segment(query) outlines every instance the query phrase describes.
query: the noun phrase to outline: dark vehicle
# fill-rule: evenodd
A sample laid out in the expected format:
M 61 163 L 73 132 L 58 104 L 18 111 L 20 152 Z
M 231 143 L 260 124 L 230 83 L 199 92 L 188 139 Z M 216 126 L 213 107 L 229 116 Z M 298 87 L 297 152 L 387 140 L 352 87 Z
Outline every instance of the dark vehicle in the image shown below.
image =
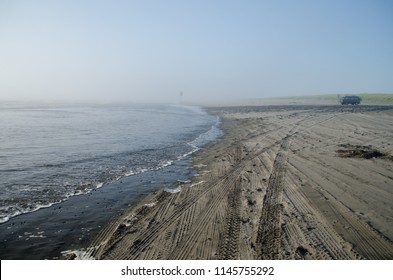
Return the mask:
M 361 101 L 361 98 L 358 96 L 344 96 L 339 98 L 339 101 L 341 105 L 359 105 Z

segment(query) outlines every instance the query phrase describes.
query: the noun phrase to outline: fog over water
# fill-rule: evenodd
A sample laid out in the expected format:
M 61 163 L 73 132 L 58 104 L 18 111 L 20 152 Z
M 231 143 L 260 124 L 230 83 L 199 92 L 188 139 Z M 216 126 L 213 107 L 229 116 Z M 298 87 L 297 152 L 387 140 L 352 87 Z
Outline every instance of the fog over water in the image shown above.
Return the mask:
M 393 93 L 393 35 L 393 5 L 391 1 L 204 1 L 42 1 L 30 1 L 16 0 L 0 2 L 0 100 L 31 100 L 149 102 L 190 102 L 214 101 L 226 99 L 234 99 L 336 93 L 351 93 L 368 92 Z

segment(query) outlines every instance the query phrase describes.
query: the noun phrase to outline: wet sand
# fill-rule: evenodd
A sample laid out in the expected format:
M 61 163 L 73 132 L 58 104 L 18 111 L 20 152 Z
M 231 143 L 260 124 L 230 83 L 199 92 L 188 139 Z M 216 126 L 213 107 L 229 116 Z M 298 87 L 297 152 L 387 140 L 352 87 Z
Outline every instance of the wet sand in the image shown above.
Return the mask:
M 120 219 L 111 221 L 98 235 L 86 251 L 84 257 L 93 257 L 97 259 L 342 259 L 393 259 L 393 106 L 311 106 L 289 105 L 285 106 L 233 107 L 210 108 L 211 113 L 220 115 L 225 136 L 199 152 L 194 158 L 194 165 L 199 175 L 193 178 L 192 183 L 182 184 L 180 193 L 172 193 L 157 191 L 145 197 L 122 215 Z

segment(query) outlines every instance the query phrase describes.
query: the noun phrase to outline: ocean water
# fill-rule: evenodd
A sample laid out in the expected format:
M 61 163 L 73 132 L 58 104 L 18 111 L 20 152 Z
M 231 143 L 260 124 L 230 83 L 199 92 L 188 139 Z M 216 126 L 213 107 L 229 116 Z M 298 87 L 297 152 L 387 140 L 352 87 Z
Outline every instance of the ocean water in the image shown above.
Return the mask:
M 119 105 L 55 104 L 38 104 L 4 103 L 0 105 L 0 223 L 4 223 L 16 216 L 56 204 L 67 200 L 72 196 L 88 194 L 98 188 L 103 188 L 107 185 L 123 178 L 165 168 L 187 157 L 201 147 L 219 136 L 221 132 L 218 127 L 219 119 L 196 107 L 176 105 L 137 105 L 123 104 Z

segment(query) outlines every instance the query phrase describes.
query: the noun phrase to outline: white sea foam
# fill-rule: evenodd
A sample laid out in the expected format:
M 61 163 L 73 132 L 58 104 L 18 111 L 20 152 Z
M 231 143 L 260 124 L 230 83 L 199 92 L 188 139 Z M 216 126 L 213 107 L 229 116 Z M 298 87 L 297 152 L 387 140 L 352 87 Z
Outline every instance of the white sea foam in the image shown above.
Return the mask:
M 5 213 L 9 213 L 11 214 L 1 216 L 0 218 L 0 224 L 3 223 L 7 222 L 12 218 L 20 215 L 23 214 L 34 212 L 39 210 L 39 209 L 51 207 L 51 206 L 59 203 L 62 201 L 55 201 L 57 202 L 53 202 L 45 204 L 39 204 L 22 209 L 17 205 L 5 207 L 1 209 L 3 213 L 3 210 Z M 12 207 L 13 211 L 9 211 Z M 19 210 L 17 210 L 13 209 L 15 208 Z
M 145 204 L 143 205 L 149 207 L 153 207 L 158 204 L 157 203 L 157 202 L 153 202 L 151 203 Z
M 197 186 L 205 182 L 206 181 L 200 181 L 196 183 L 190 185 L 190 188 L 193 187 Z
M 92 252 L 93 252 L 98 249 L 102 246 L 106 244 L 105 240 L 103 243 L 102 241 L 99 245 L 86 248 L 82 248 L 74 250 L 66 250 L 61 252 L 62 255 L 68 258 L 72 257 L 73 259 L 78 260 L 94 260 L 96 259 L 92 256 Z
M 169 161 L 163 161 L 156 166 L 158 167 L 146 168 L 138 168 L 134 170 L 131 170 L 125 173 L 124 176 L 127 177 L 137 175 L 142 173 L 156 170 L 160 170 L 160 169 L 164 168 L 173 164 L 173 161 L 171 160 L 167 160 Z
M 28 236 L 30 237 L 28 238 L 46 238 L 46 236 L 42 235 L 43 234 L 39 235 L 35 235 L 33 234 Z
M 94 260 L 94 259 L 88 252 L 88 251 L 82 248 L 83 249 L 75 250 L 70 250 L 62 251 L 61 254 L 66 257 L 68 257 L 73 256 L 75 260 Z
M 124 176 L 126 177 L 135 175 L 149 171 L 149 169 L 147 168 L 139 168 L 135 170 L 131 170 L 125 173 Z
M 8 217 L 1 217 L 0 219 L 0 223 L 4 223 L 8 221 L 9 221 L 10 218 Z
M 191 183 L 191 181 L 189 180 L 177 180 L 178 183 L 183 184 Z
M 178 187 L 173 189 L 169 189 L 167 188 L 163 190 L 165 191 L 173 194 L 178 193 L 182 190 L 180 189 L 182 188 Z
M 125 175 L 126 177 L 131 176 L 136 174 L 135 171 L 131 170 L 125 173 Z

